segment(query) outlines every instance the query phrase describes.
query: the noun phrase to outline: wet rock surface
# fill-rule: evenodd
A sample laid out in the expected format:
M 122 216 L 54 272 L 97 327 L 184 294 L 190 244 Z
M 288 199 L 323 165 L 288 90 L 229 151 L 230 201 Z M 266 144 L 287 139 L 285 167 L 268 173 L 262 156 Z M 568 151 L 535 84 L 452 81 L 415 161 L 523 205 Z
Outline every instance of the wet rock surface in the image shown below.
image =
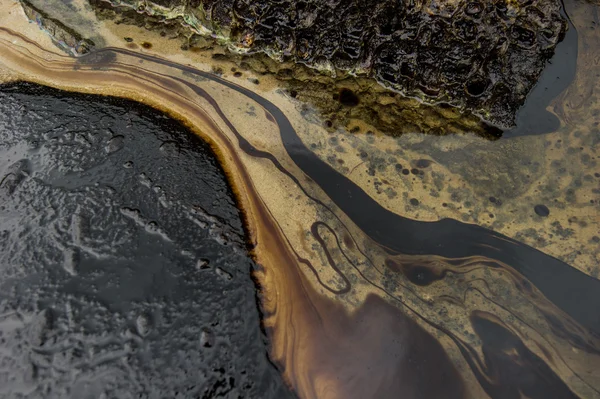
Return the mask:
M 0 87 L 0 397 L 93 398 L 191 398 L 279 398 L 292 397 L 267 357 L 250 271 L 255 265 L 246 255 L 241 221 L 223 174 L 206 145 L 170 119 L 143 106 L 124 100 L 70 94 L 27 84 Z
M 79 55 L 86 54 L 96 46 L 93 40 L 83 38 L 78 32 L 62 22 L 47 14 L 47 12 L 35 5 L 41 6 L 36 2 L 31 2 L 27 0 L 22 0 L 21 2 L 24 12 L 30 21 L 34 21 L 51 36 L 56 44 L 65 51 L 74 55 Z M 68 10 L 67 13 L 71 13 L 75 10 Z M 66 10 L 56 10 L 59 13 Z M 51 7 L 54 11 L 57 7 Z
M 473 1 L 397 1 L 375 0 L 332 1 L 298 1 L 171 0 L 167 1 L 109 1 L 116 6 L 124 6 L 155 17 L 183 21 L 194 32 L 226 39 L 232 51 L 244 53 L 265 52 L 275 59 L 296 61 L 321 70 L 341 70 L 373 77 L 386 86 L 428 101 L 441 101 L 465 108 L 501 127 L 513 127 L 516 113 L 565 34 L 566 22 L 560 14 L 560 3 L 552 0 L 479 2 Z

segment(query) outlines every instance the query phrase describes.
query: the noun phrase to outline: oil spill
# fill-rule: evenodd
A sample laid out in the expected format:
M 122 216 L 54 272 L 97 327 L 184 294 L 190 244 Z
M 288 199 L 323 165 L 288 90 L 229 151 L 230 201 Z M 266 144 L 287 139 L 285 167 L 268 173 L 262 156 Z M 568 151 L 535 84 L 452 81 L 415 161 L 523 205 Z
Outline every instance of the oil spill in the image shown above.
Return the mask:
M 219 78 L 184 66 L 179 68 L 220 83 L 251 98 L 276 119 L 285 149 L 298 167 L 327 193 L 329 198 L 365 233 L 373 240 L 386 248 L 390 254 L 433 255 L 454 259 L 478 256 L 498 261 L 517 271 L 542 291 L 544 295 L 572 317 L 592 331 L 594 335 L 600 335 L 600 317 L 594 305 L 600 303 L 600 280 L 587 275 L 561 261 L 507 237 L 484 228 L 450 219 L 445 219 L 435 222 L 422 222 L 406 218 L 386 210 L 360 188 L 340 174 L 306 147 L 285 115 L 273 104 L 251 91 Z M 270 159 L 280 171 L 288 175 L 293 180 L 297 179 L 282 167 L 272 155 L 258 150 L 243 139 L 233 126 L 228 123 L 239 139 L 243 151 L 254 156 Z M 175 79 L 211 102 L 217 113 L 224 117 L 218 105 L 202 89 L 196 88 L 180 79 Z M 461 236 L 461 242 L 455 242 L 453 236 Z M 169 64 L 165 61 L 155 60 L 160 63 Z
M 224 175 L 208 146 L 173 120 L 138 103 L 118 99 L 68 93 L 31 84 L 19 83 L 0 87 L 0 199 L 0 397 L 115 397 L 294 398 L 269 360 L 260 325 L 254 284 L 249 275 L 255 266 L 246 253 L 241 219 Z
M 104 93 L 134 98 L 168 110 L 214 146 L 244 211 L 254 253 L 261 265 L 253 273 L 261 287 L 260 298 L 271 356 L 278 365 L 286 381 L 302 398 L 325 398 L 406 397 L 466 397 L 470 398 L 543 397 L 551 391 L 563 397 L 599 398 L 600 347 L 596 312 L 598 280 L 564 262 L 499 232 L 446 217 L 429 222 L 413 215 L 433 205 L 416 190 L 403 192 L 409 209 L 389 208 L 383 198 L 371 194 L 365 181 L 352 179 L 361 170 L 352 157 L 359 157 L 370 177 L 381 186 L 395 180 L 384 174 L 386 167 L 401 178 L 421 183 L 432 177 L 449 184 L 448 166 L 482 168 L 478 151 L 455 151 L 448 143 L 469 138 L 435 137 L 438 148 L 424 146 L 419 135 L 392 142 L 386 137 L 365 135 L 371 146 L 352 146 L 351 136 L 341 133 L 327 135 L 318 120 L 308 124 L 281 95 L 257 90 L 253 85 L 190 66 L 185 62 L 121 48 L 124 31 L 114 48 L 105 48 L 76 61 L 44 46 L 48 38 L 19 25 L 0 29 L 0 54 L 8 77 L 19 76 L 70 90 Z M 587 131 L 574 131 L 569 124 L 562 133 L 541 138 L 548 142 L 547 164 L 555 161 L 554 144 L 569 139 L 567 155 L 583 158 L 595 169 L 594 142 L 588 147 L 574 144 L 594 139 Z M 559 204 L 539 195 L 533 201 L 522 204 L 539 224 L 563 214 Z M 119 213 L 168 242 L 173 234 L 128 205 Z M 510 213 L 508 189 L 502 195 L 484 190 L 483 200 L 493 208 L 497 218 Z M 453 184 L 451 201 L 439 196 L 452 209 L 464 191 L 481 186 Z M 329 160 L 317 144 L 324 141 L 341 156 Z M 199 333 L 202 346 L 215 347 L 211 330 Z M 106 144 L 107 150 L 117 153 L 122 141 L 116 134 Z M 540 136 L 528 136 L 526 151 L 534 152 Z M 535 214 L 535 205 L 546 205 L 551 213 L 545 218 Z M 235 275 L 220 266 L 214 272 L 226 280 Z M 152 323 L 135 318 L 142 335 Z M 214 266 L 203 257 L 194 263 L 201 269 Z M 13 171 L 33 169 L 29 163 L 15 164 Z M 529 170 L 544 171 L 545 164 L 532 162 Z M 152 176 L 138 176 L 145 186 L 152 186 Z M 494 160 L 510 162 L 504 153 L 494 153 Z M 174 144 L 165 142 L 163 152 L 176 151 Z M 490 149 L 507 148 L 506 141 L 498 141 Z M 574 107 L 563 110 L 573 119 Z M 482 155 L 491 158 L 491 151 L 481 151 Z M 124 163 L 128 171 L 137 164 Z M 569 167 L 580 168 L 569 158 Z M 153 38 L 154 50 L 161 44 Z M 10 187 L 19 187 L 18 177 Z
M 274 84 L 295 101 L 297 112 L 303 116 L 307 124 L 318 122 L 330 135 L 307 128 L 302 137 L 311 150 L 341 173 L 348 176 L 385 207 L 419 220 L 436 220 L 450 218 L 487 227 L 536 247 L 596 277 L 600 276 L 598 265 L 600 250 L 588 244 L 596 226 L 595 187 L 590 184 L 597 166 L 594 133 L 585 131 L 592 125 L 575 118 L 568 127 L 559 110 L 565 88 L 575 86 L 573 75 L 577 59 L 585 57 L 585 41 L 578 38 L 589 33 L 588 24 L 582 25 L 579 16 L 572 18 L 565 38 L 559 45 L 521 111 L 517 129 L 504 132 L 475 124 L 467 115 L 458 115 L 450 106 L 417 106 L 418 101 L 406 98 L 355 77 L 339 76 L 335 79 L 289 64 L 276 62 L 265 55 L 236 56 L 214 42 L 196 35 L 185 39 L 173 21 L 160 22 L 153 17 L 120 12 L 113 16 L 121 37 L 158 37 L 166 32 L 171 44 L 154 48 L 156 55 L 165 56 L 177 52 L 201 64 L 203 57 L 226 78 L 233 76 L 228 73 L 231 67 L 259 76 L 261 84 L 255 89 L 268 92 Z M 435 159 L 437 165 L 419 174 L 411 174 L 412 163 L 425 155 Z M 350 89 L 360 100 L 357 106 L 345 106 L 339 102 L 339 89 Z M 540 201 L 552 207 L 552 217 L 541 220 L 533 210 Z M 410 174 L 409 178 L 400 178 L 394 171 L 397 163 L 408 166 L 402 173 Z M 491 140 L 506 138 L 501 144 L 471 139 L 473 133 Z M 192 54 L 179 50 L 179 43 L 189 43 L 196 51 Z M 568 1 L 563 5 L 570 13 L 579 7 L 577 2 Z M 487 202 L 488 196 L 499 198 L 498 205 Z M 587 82 L 583 86 L 589 92 L 594 83 Z M 448 135 L 447 139 L 439 139 L 428 135 Z M 419 201 L 420 206 L 414 207 L 412 199 Z M 584 16 L 592 18 L 594 12 L 587 12 Z M 593 54 L 593 42 L 588 47 Z M 428 133 L 424 137 L 414 132 Z M 575 132 L 583 127 L 583 134 Z M 590 69 L 588 76 L 596 74 Z
M 491 268 L 502 270 L 530 300 L 537 303 L 537 312 L 551 328 L 552 332 L 576 347 L 595 355 L 600 354 L 596 343 L 600 330 L 600 320 L 594 304 L 600 303 L 600 281 L 583 273 L 560 261 L 510 238 L 481 227 L 447 219 L 436 222 L 418 222 L 387 211 L 357 186 L 337 172 L 305 147 L 289 120 L 274 104 L 247 89 L 238 86 L 214 75 L 146 56 L 137 55 L 147 60 L 157 62 L 218 83 L 250 98 L 265 110 L 278 127 L 284 147 L 296 166 L 324 191 L 334 204 L 376 245 L 383 249 L 390 258 L 398 257 L 403 262 L 410 262 L 410 256 L 438 257 L 438 262 L 420 262 L 421 275 L 434 265 L 456 273 L 478 259 Z M 256 148 L 242 136 L 232 122 L 228 120 L 217 102 L 203 89 L 180 78 L 172 78 L 208 102 L 216 113 L 236 136 L 242 151 L 250 156 L 268 160 L 282 173 L 300 186 L 300 181 L 271 154 Z M 341 289 L 331 289 L 326 281 L 318 280 L 322 287 L 336 295 L 350 292 L 352 286 L 342 270 L 337 268 L 328 247 L 315 229 L 318 223 L 310 231 L 325 252 L 330 267 L 342 279 Z M 493 391 L 507 381 L 498 381 L 490 386 L 487 382 L 495 366 L 489 365 L 488 376 L 479 378 L 482 387 L 490 397 L 500 397 Z M 525 362 L 527 369 L 536 367 L 537 357 L 531 357 L 526 350 L 518 363 Z M 542 373 L 540 381 L 554 381 L 559 377 L 547 366 Z M 458 338 L 431 320 L 434 327 L 446 333 L 462 349 L 465 344 Z M 387 397 L 398 389 L 389 381 L 378 389 L 385 389 L 382 397 Z M 472 354 L 463 349 L 463 355 L 470 364 L 475 375 L 479 375 Z M 376 302 L 367 300 L 358 311 L 368 307 L 369 312 L 378 313 Z M 541 398 L 545 389 L 553 389 L 547 385 L 535 385 L 534 395 Z M 125 50 L 108 49 L 97 51 L 119 54 L 126 54 Z M 344 320 L 335 319 L 335 329 L 343 330 Z M 333 347 L 328 357 L 319 361 L 327 363 L 329 356 L 339 360 Z M 324 225 L 337 241 L 337 231 L 325 223 Z M 349 395 L 348 386 L 340 385 L 336 389 Z M 571 392 L 567 385 L 560 381 L 561 389 Z M 429 361 L 422 357 L 422 368 Z M 368 397 L 376 393 L 370 390 L 365 393 Z M 420 391 L 418 383 L 410 388 Z M 323 206 L 328 206 L 315 198 L 311 198 Z M 314 344 L 313 349 L 318 352 L 319 344 Z M 415 282 L 408 272 L 407 280 Z M 349 341 L 356 339 L 349 332 Z M 328 311 L 332 315 L 342 311 Z M 511 334 L 510 329 L 505 329 L 505 334 Z M 315 342 L 327 341 L 324 337 Z M 507 372 L 511 367 L 504 363 Z M 398 373 L 403 367 L 397 364 Z M 456 236 L 461 237 L 461 241 L 455 241 Z

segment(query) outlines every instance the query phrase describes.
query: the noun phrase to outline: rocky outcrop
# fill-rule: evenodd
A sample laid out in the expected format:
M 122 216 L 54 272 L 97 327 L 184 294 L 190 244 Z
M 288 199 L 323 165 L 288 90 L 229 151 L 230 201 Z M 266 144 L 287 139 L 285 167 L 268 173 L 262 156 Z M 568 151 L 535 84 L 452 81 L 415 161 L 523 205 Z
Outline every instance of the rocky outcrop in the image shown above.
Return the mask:
M 337 70 L 373 77 L 387 87 L 428 102 L 445 102 L 471 111 L 488 121 L 505 128 L 514 125 L 516 111 L 523 103 L 566 31 L 566 23 L 560 14 L 560 3 L 556 0 L 506 0 L 486 1 L 448 0 L 281 0 L 107 0 L 111 5 L 128 7 L 143 13 L 168 19 L 178 19 L 194 32 L 223 39 L 232 51 L 243 53 L 263 52 L 276 59 L 287 59 L 333 73 Z

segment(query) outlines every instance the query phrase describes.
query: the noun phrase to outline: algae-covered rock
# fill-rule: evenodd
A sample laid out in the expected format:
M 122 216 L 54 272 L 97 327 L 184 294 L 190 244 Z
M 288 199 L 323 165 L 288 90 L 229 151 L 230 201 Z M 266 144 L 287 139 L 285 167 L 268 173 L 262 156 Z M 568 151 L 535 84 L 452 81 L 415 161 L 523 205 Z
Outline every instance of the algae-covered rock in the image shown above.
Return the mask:
M 494 0 L 481 1 L 459 0 L 156 0 L 110 0 L 111 5 L 126 6 L 151 15 L 180 20 L 197 33 L 214 36 L 226 41 L 231 50 L 244 53 L 263 52 L 277 59 L 288 59 L 334 73 L 336 69 L 373 77 L 385 86 L 430 102 L 445 102 L 468 109 L 485 119 L 503 127 L 514 126 L 515 114 L 536 82 L 547 61 L 553 54 L 556 45 L 564 36 L 567 22 L 561 17 L 559 0 Z

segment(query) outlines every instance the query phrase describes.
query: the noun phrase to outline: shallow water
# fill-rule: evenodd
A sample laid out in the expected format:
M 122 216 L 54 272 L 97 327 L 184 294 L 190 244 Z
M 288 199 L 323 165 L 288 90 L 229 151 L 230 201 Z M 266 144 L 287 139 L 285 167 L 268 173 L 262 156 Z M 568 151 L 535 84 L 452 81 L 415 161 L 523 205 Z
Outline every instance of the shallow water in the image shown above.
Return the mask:
M 207 66 L 175 54 L 116 48 L 102 49 L 75 61 L 41 44 L 46 39 L 30 27 L 14 26 L 3 30 L 0 42 L 7 79 L 33 80 L 70 90 L 96 92 L 133 98 L 168 111 L 213 145 L 244 211 L 253 252 L 261 266 L 256 272 L 271 355 L 289 385 L 302 397 L 393 397 L 400 392 L 408 397 L 599 397 L 600 356 L 598 307 L 600 303 L 598 218 L 598 91 L 596 50 L 598 46 L 596 8 L 586 2 L 566 5 L 578 34 L 577 74 L 570 85 L 548 109 L 560 123 L 557 131 L 492 142 L 470 135 L 437 137 L 409 133 L 398 138 L 372 131 L 369 135 L 341 130 L 327 133 L 317 112 L 310 112 L 284 94 L 206 71 Z M 358 132 L 369 131 L 357 121 Z M 152 39 L 157 52 L 161 42 Z

